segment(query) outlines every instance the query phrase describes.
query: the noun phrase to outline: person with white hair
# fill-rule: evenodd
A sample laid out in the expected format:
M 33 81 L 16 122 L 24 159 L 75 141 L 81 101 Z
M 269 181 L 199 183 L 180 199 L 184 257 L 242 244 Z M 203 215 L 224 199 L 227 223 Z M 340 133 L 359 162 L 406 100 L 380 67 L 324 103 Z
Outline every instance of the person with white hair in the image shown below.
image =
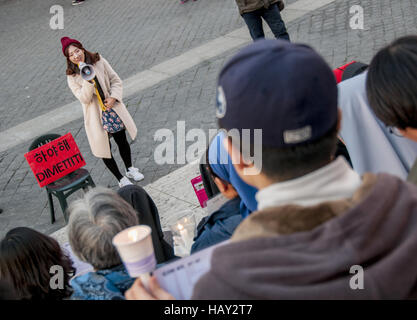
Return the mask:
M 74 253 L 79 259 L 92 265 L 95 270 L 75 277 L 71 280 L 71 285 L 74 291 L 70 299 L 95 300 L 115 300 L 124 299 L 124 293 L 132 284 L 134 279 L 129 276 L 112 241 L 113 237 L 122 230 L 140 224 L 146 224 L 151 227 L 156 259 L 159 264 L 174 257 L 172 248 L 159 237 L 162 233 L 157 212 L 152 200 L 143 189 L 138 186 L 128 186 L 121 189 L 121 195 L 112 190 L 101 187 L 94 188 L 85 194 L 84 198 L 74 201 L 69 208 L 69 217 L 68 232 L 69 242 Z M 135 210 L 131 203 L 138 209 L 138 201 L 142 202 L 140 212 Z M 158 222 L 151 222 L 156 219 Z

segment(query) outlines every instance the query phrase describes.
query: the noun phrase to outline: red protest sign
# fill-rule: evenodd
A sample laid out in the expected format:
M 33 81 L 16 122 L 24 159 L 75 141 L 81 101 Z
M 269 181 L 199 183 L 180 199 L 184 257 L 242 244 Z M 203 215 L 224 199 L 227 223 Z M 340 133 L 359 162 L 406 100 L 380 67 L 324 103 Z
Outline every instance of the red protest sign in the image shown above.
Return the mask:
M 87 165 L 86 164 L 71 133 L 69 133 L 56 139 L 29 152 L 24 155 L 31 169 L 37 180 L 40 187 L 43 187 L 61 178 L 83 166 Z

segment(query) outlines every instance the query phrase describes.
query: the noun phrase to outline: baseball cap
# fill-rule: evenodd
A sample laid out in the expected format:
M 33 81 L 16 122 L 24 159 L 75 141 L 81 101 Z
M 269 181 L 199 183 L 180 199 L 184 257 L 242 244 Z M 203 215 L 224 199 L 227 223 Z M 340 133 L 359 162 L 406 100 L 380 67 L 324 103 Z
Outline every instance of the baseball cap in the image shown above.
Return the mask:
M 300 44 L 294 44 L 284 40 L 258 40 L 238 52 L 223 68 L 218 79 L 217 97 L 216 101 L 217 109 L 216 115 L 220 126 L 226 130 L 237 129 L 241 131 L 245 129 L 262 129 L 262 144 L 271 147 L 283 147 L 301 144 L 313 141 L 323 136 L 336 125 L 338 116 L 337 107 L 337 84 L 332 71 L 322 57 L 309 46 Z

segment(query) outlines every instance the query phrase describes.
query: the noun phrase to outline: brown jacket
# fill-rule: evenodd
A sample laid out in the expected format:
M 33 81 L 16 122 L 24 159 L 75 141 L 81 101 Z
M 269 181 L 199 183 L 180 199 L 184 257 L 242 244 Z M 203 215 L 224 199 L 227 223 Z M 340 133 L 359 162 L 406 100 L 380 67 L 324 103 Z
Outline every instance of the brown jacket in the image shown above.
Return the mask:
M 251 12 L 262 8 L 269 8 L 270 5 L 274 4 L 279 2 L 281 0 L 236 0 L 236 2 L 238 6 L 240 14 Z
M 363 182 L 352 198 L 338 201 L 331 201 L 308 207 L 290 205 L 273 208 L 253 213 L 238 226 L 232 238 L 232 242 L 214 250 L 211 263 L 211 270 L 198 281 L 194 289 L 192 299 L 396 299 L 417 298 L 417 187 L 388 174 L 366 174 L 363 178 Z M 351 267 L 357 265 L 364 268 L 364 289 L 351 289 L 351 281 L 356 272 L 351 272 Z
M 109 141 L 107 132 L 103 129 L 101 117 L 101 109 L 94 89 L 94 85 L 87 81 L 83 80 L 79 74 L 72 76 L 67 76 L 68 85 L 73 93 L 81 103 L 83 111 L 85 128 L 90 147 L 95 157 L 102 158 L 111 158 Z M 112 97 L 116 99 L 113 109 L 119 116 L 123 122 L 132 140 L 136 138 L 137 132 L 136 126 L 132 118 L 122 100 L 122 91 L 123 93 L 122 81 L 106 60 L 100 56 L 100 60 L 95 63 L 94 68 L 97 78 L 101 85 L 105 98 Z

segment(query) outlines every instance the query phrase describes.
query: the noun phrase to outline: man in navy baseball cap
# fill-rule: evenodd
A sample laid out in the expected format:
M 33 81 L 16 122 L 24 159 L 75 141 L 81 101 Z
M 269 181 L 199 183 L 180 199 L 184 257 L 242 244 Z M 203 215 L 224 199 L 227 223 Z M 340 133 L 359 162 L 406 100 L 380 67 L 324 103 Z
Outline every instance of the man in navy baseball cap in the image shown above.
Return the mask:
M 343 157 L 335 157 L 341 115 L 337 107 L 337 89 L 335 77 L 326 62 L 310 47 L 278 40 L 262 40 L 242 49 L 224 67 L 218 79 L 217 114 L 220 127 L 235 133 L 223 139 L 237 173 L 246 182 L 259 190 L 256 194 L 258 209 L 242 221 L 235 231 L 229 243 L 214 250 L 211 259 L 211 270 L 198 281 L 193 291 L 193 299 L 334 299 L 407 298 L 417 293 L 414 282 L 405 280 L 417 276 L 416 267 L 408 268 L 408 242 L 417 247 L 417 238 L 408 226 L 417 220 L 417 188 L 387 174 L 366 174 L 362 178 L 351 168 Z M 365 282 L 357 286 L 351 282 L 352 265 L 358 267 L 365 276 Z M 247 161 L 251 158 L 244 152 L 256 150 L 256 143 L 261 144 L 262 161 Z M 245 129 L 250 129 L 253 138 L 245 147 Z M 262 129 L 262 142 L 256 139 L 255 129 Z M 399 286 L 398 279 L 392 279 L 390 273 L 404 279 Z
M 336 81 L 330 69 L 321 57 L 310 47 L 274 40 L 261 40 L 243 49 L 228 62 L 220 74 L 217 101 L 217 116 L 221 127 L 234 132 L 230 137 L 224 136 L 223 142 L 231 157 L 236 171 L 243 180 L 260 190 L 256 193 L 258 208 L 242 221 L 234 232 L 229 242 L 214 249 L 210 259 L 210 270 L 199 279 L 193 289 L 192 299 L 226 299 L 230 300 L 275 299 L 406 299 L 417 297 L 415 282 L 417 275 L 417 260 L 410 259 L 410 252 L 417 251 L 417 238 L 415 234 L 417 223 L 417 187 L 388 174 L 365 174 L 362 179 L 342 157 L 335 158 L 340 116 L 337 107 Z M 262 162 L 255 174 L 256 161 L 246 161 L 244 137 L 236 141 L 235 136 L 246 133 L 245 129 L 262 129 L 262 142 L 251 138 L 249 150 L 256 149 L 255 144 L 261 143 Z M 137 281 L 127 296 L 141 299 L 170 298 L 153 281 L 153 285 L 149 292 Z
M 229 131 L 229 135 L 241 144 L 236 148 L 242 152 L 245 163 L 254 162 L 253 168 L 245 167 L 246 182 L 253 185 L 258 173 L 262 170 L 276 178 L 299 176 L 329 162 L 335 151 L 336 146 L 333 146 L 333 138 L 337 143 L 338 119 L 337 96 L 337 85 L 333 72 L 321 56 L 308 46 L 279 40 L 261 40 L 243 49 L 226 64 L 219 75 L 217 94 L 217 116 L 220 127 Z M 244 131 L 248 131 L 251 138 L 251 144 L 243 142 Z M 324 141 L 331 140 L 326 150 L 321 149 L 320 143 L 324 137 Z M 316 152 L 310 145 L 319 143 L 320 152 Z M 261 138 L 255 142 L 257 129 L 262 131 Z

